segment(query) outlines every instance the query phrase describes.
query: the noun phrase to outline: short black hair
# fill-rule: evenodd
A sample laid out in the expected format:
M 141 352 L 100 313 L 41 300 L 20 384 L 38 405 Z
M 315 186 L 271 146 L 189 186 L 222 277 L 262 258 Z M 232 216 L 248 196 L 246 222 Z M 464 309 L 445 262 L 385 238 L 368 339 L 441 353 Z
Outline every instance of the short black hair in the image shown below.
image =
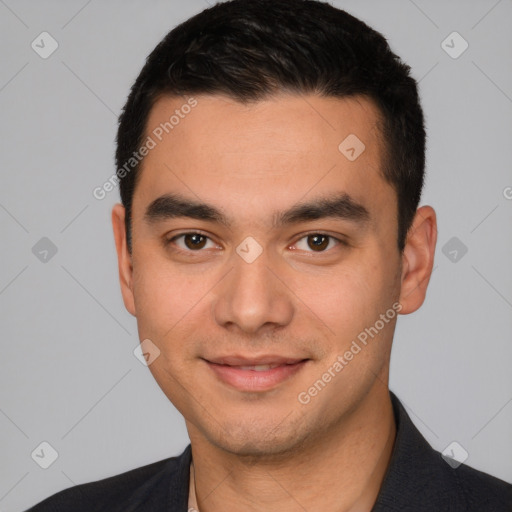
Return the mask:
M 127 246 L 131 253 L 131 229 L 132 201 L 141 166 L 136 160 L 130 172 L 126 172 L 126 164 L 143 143 L 147 122 L 152 107 L 159 97 L 199 94 L 224 94 L 242 103 L 256 102 L 282 92 L 344 98 L 360 95 L 374 101 L 380 114 L 379 127 L 383 144 L 381 176 L 396 190 L 398 206 L 397 248 L 402 252 L 420 199 L 424 181 L 425 155 L 425 133 L 423 112 L 420 104 L 416 81 L 410 75 L 410 67 L 392 52 L 384 36 L 350 14 L 327 3 L 315 0 L 232 0 L 211 6 L 171 30 L 148 56 L 144 66 L 132 87 L 120 117 L 117 138 L 116 161 L 122 203 L 126 209 Z

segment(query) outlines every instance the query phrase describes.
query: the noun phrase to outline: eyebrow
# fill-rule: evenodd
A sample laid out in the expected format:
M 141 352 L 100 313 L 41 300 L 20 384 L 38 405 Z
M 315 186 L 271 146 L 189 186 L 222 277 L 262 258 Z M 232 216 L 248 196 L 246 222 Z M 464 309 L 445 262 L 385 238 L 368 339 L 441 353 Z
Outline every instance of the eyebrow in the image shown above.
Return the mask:
M 346 193 L 341 193 L 315 199 L 311 201 L 296 204 L 286 211 L 275 212 L 273 216 L 273 228 L 326 218 L 334 218 L 348 221 L 363 227 L 371 222 L 371 216 L 369 210 Z M 174 218 L 189 218 L 221 224 L 229 228 L 232 224 L 229 218 L 215 206 L 193 200 L 179 194 L 166 194 L 151 202 L 146 209 L 144 217 L 147 223 L 152 224 Z

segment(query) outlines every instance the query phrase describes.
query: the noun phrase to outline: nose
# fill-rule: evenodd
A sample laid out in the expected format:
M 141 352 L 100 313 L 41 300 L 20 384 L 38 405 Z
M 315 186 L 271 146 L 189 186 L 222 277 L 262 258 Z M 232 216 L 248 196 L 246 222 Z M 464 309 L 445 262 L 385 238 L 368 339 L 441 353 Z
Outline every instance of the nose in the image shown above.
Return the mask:
M 271 331 L 284 326 L 290 323 L 295 313 L 290 290 L 283 284 L 286 280 L 284 275 L 279 277 L 279 270 L 269 266 L 270 262 L 264 251 L 256 260 L 249 263 L 236 254 L 232 255 L 234 267 L 219 284 L 216 288 L 216 296 L 212 304 L 212 312 L 217 324 L 230 330 L 239 330 L 249 334 L 263 333 L 263 331 Z

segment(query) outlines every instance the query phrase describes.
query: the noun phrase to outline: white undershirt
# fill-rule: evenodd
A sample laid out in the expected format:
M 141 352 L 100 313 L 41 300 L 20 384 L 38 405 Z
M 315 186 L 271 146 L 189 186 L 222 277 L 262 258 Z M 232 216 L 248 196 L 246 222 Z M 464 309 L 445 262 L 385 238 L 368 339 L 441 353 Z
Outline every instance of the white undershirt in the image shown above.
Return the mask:
M 190 469 L 190 482 L 189 487 L 188 508 L 188 512 L 199 512 L 197 503 L 196 499 L 195 484 L 195 477 L 193 464 L 191 460 Z

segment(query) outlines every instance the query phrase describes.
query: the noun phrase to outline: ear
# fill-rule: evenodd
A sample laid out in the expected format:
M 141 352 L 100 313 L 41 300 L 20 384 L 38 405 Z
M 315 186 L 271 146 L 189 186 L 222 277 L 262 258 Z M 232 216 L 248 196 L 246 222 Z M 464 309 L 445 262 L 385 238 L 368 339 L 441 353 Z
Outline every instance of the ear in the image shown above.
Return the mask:
M 123 299 L 126 308 L 132 315 L 136 316 L 135 305 L 133 291 L 133 274 L 132 259 L 127 247 L 125 223 L 125 208 L 119 203 L 113 207 L 112 214 L 112 223 L 118 260 L 119 277 Z
M 431 206 L 423 206 L 417 210 L 408 234 L 402 257 L 402 269 L 400 302 L 402 306 L 401 314 L 409 314 L 420 308 L 424 301 L 432 270 L 437 239 L 437 227 L 436 214 Z

